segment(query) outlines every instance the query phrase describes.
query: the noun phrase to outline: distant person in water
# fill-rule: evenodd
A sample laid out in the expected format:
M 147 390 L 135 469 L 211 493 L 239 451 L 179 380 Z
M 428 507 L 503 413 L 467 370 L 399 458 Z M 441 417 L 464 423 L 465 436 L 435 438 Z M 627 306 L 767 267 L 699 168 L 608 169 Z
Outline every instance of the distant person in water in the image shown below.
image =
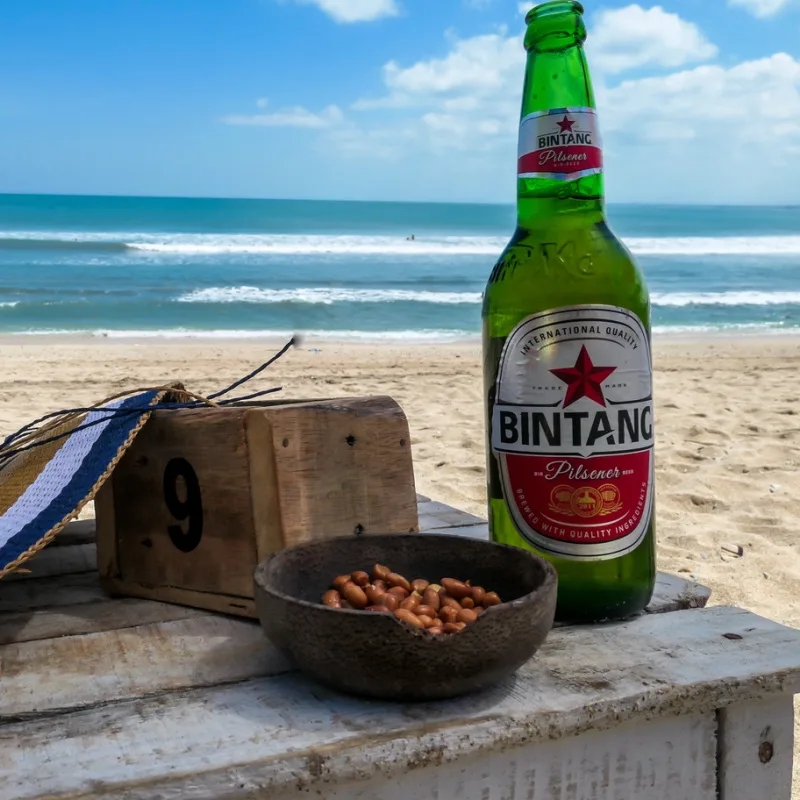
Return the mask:
M 405 240 L 412 241 L 416 240 L 415 239 L 415 236 L 416 235 L 412 234 Z

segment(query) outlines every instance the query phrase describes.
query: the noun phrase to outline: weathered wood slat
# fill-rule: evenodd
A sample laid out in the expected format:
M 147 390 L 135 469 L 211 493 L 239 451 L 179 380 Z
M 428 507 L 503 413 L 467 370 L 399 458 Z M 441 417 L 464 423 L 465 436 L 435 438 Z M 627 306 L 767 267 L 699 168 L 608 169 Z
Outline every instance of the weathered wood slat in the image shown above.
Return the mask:
M 274 675 L 289 669 L 288 663 L 266 639 L 259 624 L 218 616 L 204 616 L 87 634 L 12 643 L 0 647 L 3 672 L 0 682 L 0 720 L 133 698 L 150 694 L 191 687 L 216 685 L 264 675 Z
M 719 767 L 720 800 L 753 800 L 757 798 L 789 798 L 791 794 L 794 735 L 794 704 L 784 698 L 778 698 L 767 702 L 747 703 L 720 710 L 718 732 L 721 756 Z
M 711 596 L 711 590 L 700 584 L 666 573 L 658 572 L 654 595 L 646 609 L 647 613 L 660 613 L 692 608 L 704 608 Z M 432 530 L 431 533 L 437 533 L 449 535 L 455 535 L 484 540 L 489 540 L 488 523 L 482 523 Z
M 380 774 L 366 781 L 352 781 L 335 786 L 325 785 L 324 800 L 431 800 L 435 798 L 462 800 L 521 798 L 528 800 L 699 800 L 719 800 L 716 790 L 716 727 L 714 713 L 709 714 L 659 719 L 645 723 L 624 725 L 616 729 L 499 752 L 493 751 L 443 764 L 432 763 L 391 778 Z M 302 789 L 270 796 L 270 800 L 306 800 L 308 792 Z
M 53 548 L 47 547 L 33 558 L 25 562 L 24 567 L 25 571 L 13 573 L 5 578 L 2 582 L 24 580 L 53 576 L 96 571 L 97 567 L 97 559 L 96 546 L 93 542 Z
M 800 633 L 736 608 L 720 608 L 646 616 L 609 626 L 566 628 L 553 631 L 539 654 L 509 681 L 487 692 L 455 701 L 409 706 L 364 702 L 328 691 L 295 675 L 245 681 L 235 685 L 164 695 L 0 726 L 0 797 L 21 800 L 82 796 L 103 800 L 124 796 L 128 800 L 197 800 L 291 795 L 302 790 L 326 792 L 335 783 L 401 775 L 429 765 L 445 764 L 592 731 L 596 733 L 633 721 L 683 715 L 697 718 L 731 704 L 789 694 L 800 689 Z M 186 623 L 180 647 L 162 640 L 159 647 L 171 650 L 171 660 L 150 665 L 141 657 L 127 658 L 127 642 L 112 654 L 118 665 L 113 671 L 98 670 L 97 702 L 119 693 L 115 684 L 128 683 L 144 694 L 164 682 L 156 677 L 161 669 L 173 670 L 181 658 L 193 659 L 198 683 L 219 678 L 221 662 L 238 660 L 233 629 L 219 629 L 204 646 L 212 652 L 203 656 Z M 72 703 L 86 674 L 64 673 L 64 665 L 26 662 L 35 673 L 26 680 L 12 674 L 12 687 L 0 681 L 4 705 L 25 705 L 21 687 L 52 697 L 60 680 L 62 703 Z
M 210 613 L 192 608 L 170 604 L 129 598 L 115 600 L 108 600 L 44 609 L 0 614 L 0 645 L 38 640 L 54 637 L 72 636 L 133 627 L 160 622 L 206 616 Z
M 439 502 L 429 501 L 418 504 L 418 510 L 420 531 L 429 532 L 438 529 L 457 526 L 476 525 L 485 523 L 484 519 Z
M 48 547 L 56 547 L 93 543 L 96 539 L 96 521 L 93 519 L 77 520 L 66 525 L 64 529 L 56 536 Z
M 86 572 L 20 581 L 0 581 L 0 614 L 8 612 L 19 612 L 52 607 L 75 605 L 107 600 L 107 596 L 101 586 L 96 572 Z

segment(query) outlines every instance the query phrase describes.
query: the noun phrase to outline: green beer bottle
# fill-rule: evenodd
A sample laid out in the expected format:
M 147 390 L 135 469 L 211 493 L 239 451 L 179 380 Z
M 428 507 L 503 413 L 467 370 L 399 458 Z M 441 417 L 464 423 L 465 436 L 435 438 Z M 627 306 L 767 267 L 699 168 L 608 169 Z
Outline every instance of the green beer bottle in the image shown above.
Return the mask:
M 655 581 L 655 540 L 652 383 L 649 295 L 642 275 L 627 249 L 608 228 L 604 211 L 602 155 L 593 92 L 583 47 L 586 35 L 582 6 L 573 0 L 558 0 L 537 6 L 528 13 L 525 46 L 528 51 L 519 137 L 517 229 L 490 275 L 483 301 L 484 374 L 487 420 L 487 471 L 490 529 L 493 540 L 535 551 L 552 562 L 559 574 L 557 619 L 576 622 L 620 618 L 642 610 L 651 598 Z

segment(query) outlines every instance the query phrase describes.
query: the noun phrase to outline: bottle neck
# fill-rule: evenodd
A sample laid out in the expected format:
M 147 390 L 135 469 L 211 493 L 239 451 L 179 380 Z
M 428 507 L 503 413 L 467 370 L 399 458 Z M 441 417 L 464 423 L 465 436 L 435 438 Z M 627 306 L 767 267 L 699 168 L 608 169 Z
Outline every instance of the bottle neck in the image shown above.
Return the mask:
M 547 39 L 541 42 L 530 42 L 523 95 L 519 144 L 518 187 L 518 225 L 528 231 L 550 223 L 556 218 L 567 224 L 592 224 L 604 220 L 605 210 L 601 152 L 593 90 L 581 40 L 557 50 Z

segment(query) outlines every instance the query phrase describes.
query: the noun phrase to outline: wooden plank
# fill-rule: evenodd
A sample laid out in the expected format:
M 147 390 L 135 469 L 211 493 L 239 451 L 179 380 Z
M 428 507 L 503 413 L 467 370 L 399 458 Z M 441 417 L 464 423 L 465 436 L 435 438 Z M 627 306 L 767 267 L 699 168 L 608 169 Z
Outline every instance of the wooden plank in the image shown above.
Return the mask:
M 486 524 L 484 519 L 439 502 L 428 501 L 419 504 L 418 509 L 420 530 L 426 532 L 449 527 Z
M 275 470 L 278 482 L 284 546 L 289 546 L 328 537 L 364 533 L 414 532 L 418 530 L 418 514 L 408 425 L 404 412 L 392 398 L 377 396 L 366 398 L 348 398 L 324 403 L 310 403 L 262 411 L 268 416 L 272 427 Z
M 704 608 L 711 596 L 711 589 L 700 584 L 671 574 L 658 572 L 653 597 L 646 609 L 647 613 L 661 613 L 687 609 Z
M 20 612 L 103 601 L 107 599 L 107 595 L 102 588 L 97 573 L 87 572 L 24 581 L 0 582 L 0 614 L 11 612 Z
M 96 520 L 92 519 L 79 520 L 68 523 L 62 531 L 56 536 L 48 547 L 57 547 L 91 543 L 95 542 L 96 532 Z
M 792 779 L 794 711 L 792 696 L 786 695 L 764 702 L 753 702 L 722 709 L 719 713 L 719 800 L 752 800 L 757 797 L 772 800 L 790 800 L 792 789 Z
M 658 572 L 653 596 L 650 603 L 646 609 L 646 613 L 654 614 L 693 608 L 705 608 L 711 595 L 711 590 L 703 585 L 666 573 Z M 428 533 L 463 536 L 483 540 L 489 540 L 488 523 L 479 524 L 429 530 Z
M 290 668 L 287 662 L 266 639 L 259 624 L 219 616 L 203 616 L 88 634 L 12 643 L 0 647 L 0 661 L 4 668 L 0 682 L 0 720 L 41 714 L 66 709 L 72 709 L 186 688 L 239 681 L 256 676 L 279 674 Z
M 23 580 L 27 580 L 52 576 L 97 571 L 97 555 L 95 543 L 88 543 L 54 548 L 49 546 L 45 548 L 33 558 L 27 561 L 23 565 L 27 572 L 15 572 L 3 579 L 3 583 Z
M 0 645 L 6 644 L 114 630 L 159 622 L 205 616 L 210 613 L 181 606 L 136 599 L 121 599 L 91 602 L 73 606 L 65 606 L 0 614 Z
M 113 597 L 133 597 L 183 605 L 251 619 L 258 618 L 254 598 L 233 596 L 217 592 L 200 592 L 171 586 L 153 586 L 149 584 L 127 581 L 123 582 L 108 578 L 104 578 L 102 587 Z
M 155 412 L 121 460 L 103 491 L 113 494 L 113 513 L 106 513 L 109 503 L 98 504 L 98 540 L 102 552 L 116 549 L 115 561 L 104 555 L 102 576 L 109 579 L 109 588 L 117 590 L 127 582 L 155 587 L 179 587 L 190 591 L 252 597 L 252 576 L 257 562 L 251 499 L 250 472 L 243 420 L 247 409 L 201 409 Z M 175 517 L 170 510 L 167 495 L 174 500 Z
M 617 729 L 498 752 L 494 751 L 440 765 L 436 763 L 388 778 L 382 774 L 369 780 L 325 787 L 324 800 L 425 800 L 476 800 L 480 798 L 523 798 L 533 800 L 716 800 L 716 725 L 714 713 L 624 725 Z M 302 790 L 270 796 L 270 800 L 298 800 L 308 797 L 308 791 Z M 755 793 L 747 797 L 776 799 L 772 795 Z
M 736 608 L 718 607 L 639 617 L 629 622 L 599 627 L 584 626 L 553 631 L 539 654 L 506 683 L 486 692 L 458 700 L 409 706 L 362 701 L 331 692 L 294 674 L 148 698 L 1 725 L 0 739 L 14 745 L 3 749 L 0 796 L 22 800 L 82 797 L 103 800 L 124 796 L 128 800 L 220 800 L 305 791 L 325 794 L 332 785 L 410 773 L 416 769 L 498 754 L 591 731 L 593 736 L 632 723 L 676 716 L 698 717 L 728 706 L 787 695 L 800 689 L 800 633 Z M 209 659 L 193 648 L 198 636 L 183 636 L 186 648 L 163 665 L 174 671 L 176 656 L 193 658 L 198 677 L 219 679 L 220 665 L 239 660 L 231 648 L 237 637 L 228 628 L 208 643 L 216 653 L 216 675 L 209 674 Z M 101 680 L 99 703 L 114 681 L 152 688 L 155 669 L 140 658 L 134 663 L 124 659 L 112 675 Z M 26 663 L 52 693 L 61 665 Z M 4 687 L 5 677 L 0 683 L 4 703 L 24 705 L 24 699 Z M 72 699 L 82 688 L 88 674 L 74 675 Z M 15 678 L 16 688 L 37 686 L 37 678 Z

